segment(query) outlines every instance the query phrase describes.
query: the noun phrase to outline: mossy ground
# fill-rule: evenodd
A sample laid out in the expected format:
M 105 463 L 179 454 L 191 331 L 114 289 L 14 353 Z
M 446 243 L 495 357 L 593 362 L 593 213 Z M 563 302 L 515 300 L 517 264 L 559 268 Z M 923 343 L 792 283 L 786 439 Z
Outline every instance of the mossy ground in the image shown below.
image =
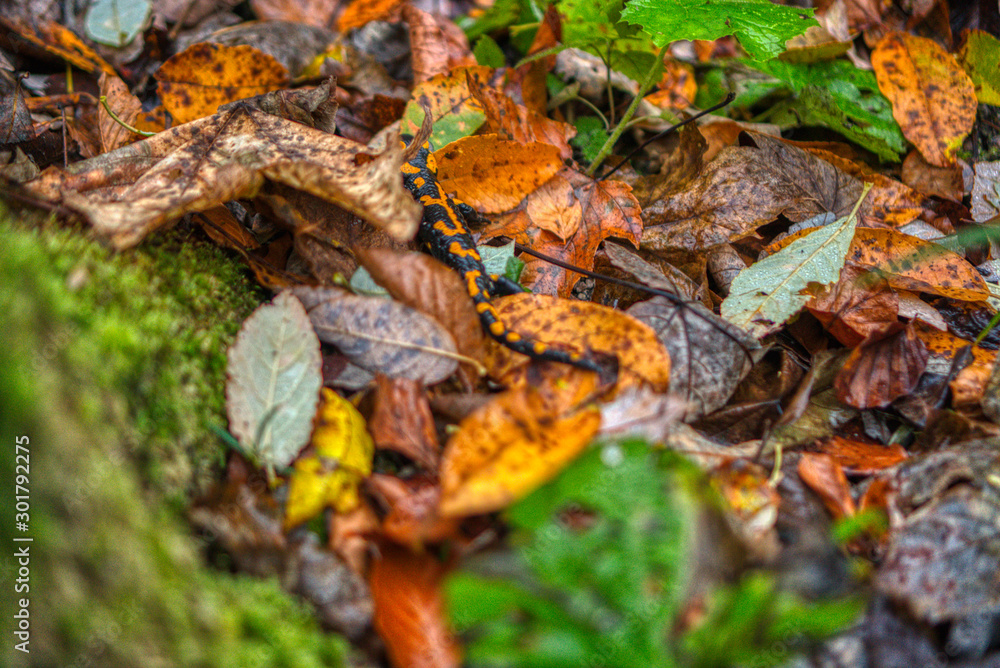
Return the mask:
M 0 354 L 0 473 L 6 498 L 14 497 L 15 437 L 30 437 L 30 525 L 23 535 L 31 536 L 30 593 L 14 594 L 18 565 L 12 555 L 13 503 L 2 522 L 4 547 L 1 568 L 5 666 L 340 666 L 346 645 L 340 639 L 320 631 L 306 606 L 282 592 L 276 582 L 237 577 L 207 569 L 182 514 L 192 495 L 206 488 L 226 453 L 210 426 L 224 426 L 224 354 L 243 320 L 263 298 L 234 260 L 189 230 L 159 235 L 138 249 L 116 255 L 77 232 L 0 211 L 0 306 L 4 334 Z M 30 596 L 30 655 L 13 650 L 13 602 Z

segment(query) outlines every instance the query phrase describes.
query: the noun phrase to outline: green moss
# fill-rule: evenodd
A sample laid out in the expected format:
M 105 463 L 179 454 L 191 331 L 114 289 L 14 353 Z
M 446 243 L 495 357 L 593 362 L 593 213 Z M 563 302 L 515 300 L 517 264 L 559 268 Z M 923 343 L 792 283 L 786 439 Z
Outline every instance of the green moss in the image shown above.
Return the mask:
M 5 643 L 6 665 L 139 666 L 276 666 L 301 667 L 341 665 L 344 641 L 320 631 L 307 608 L 281 591 L 277 583 L 235 577 L 206 569 L 181 512 L 191 493 L 204 488 L 226 452 L 208 426 L 224 424 L 224 353 L 243 319 L 261 299 L 236 262 L 211 245 L 175 232 L 158 237 L 137 250 L 116 255 L 75 233 L 54 227 L 15 225 L 0 211 L 0 312 L 4 319 L 4 345 L 0 347 L 0 474 L 6 482 L 14 480 L 14 438 L 30 436 L 30 530 L 30 574 L 31 653 L 26 656 Z M 11 596 L 17 565 L 6 549 L 2 561 L 4 638 L 13 638 Z M 1 522 L 4 545 L 13 545 L 11 517 Z

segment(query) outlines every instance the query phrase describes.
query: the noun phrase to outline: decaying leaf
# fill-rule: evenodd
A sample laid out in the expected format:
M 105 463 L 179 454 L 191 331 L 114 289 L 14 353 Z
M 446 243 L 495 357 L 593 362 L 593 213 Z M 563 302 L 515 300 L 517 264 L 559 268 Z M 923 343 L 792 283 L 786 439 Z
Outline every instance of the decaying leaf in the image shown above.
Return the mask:
M 315 516 L 327 506 L 341 514 L 355 509 L 359 504 L 358 484 L 371 472 L 374 444 L 366 429 L 365 421 L 352 404 L 324 387 L 322 405 L 317 416 L 317 423 L 312 438 L 313 452 L 296 460 L 290 480 L 285 516 L 285 528 L 293 527 Z
M 133 125 L 142 110 L 140 100 L 130 93 L 125 82 L 116 76 L 112 77 L 102 73 L 99 83 L 101 95 L 106 97 L 108 106 L 112 109 L 121 121 L 117 121 L 110 116 L 103 106 L 98 109 L 101 151 L 105 153 L 116 149 L 135 141 L 141 137 L 125 128 L 123 124 Z
M 778 329 L 791 317 L 800 311 L 810 299 L 801 292 L 811 283 L 827 285 L 837 281 L 855 231 L 857 220 L 857 210 L 869 190 L 866 186 L 851 213 L 837 221 L 797 239 L 779 252 L 769 256 L 741 272 L 732 283 L 729 296 L 722 303 L 721 312 L 723 317 L 733 323 L 746 329 L 759 339 Z
M 827 509 L 835 519 L 839 519 L 852 516 L 857 511 L 852 497 L 849 484 L 843 470 L 833 457 L 827 454 L 806 453 L 802 454 L 798 464 L 798 473 L 806 485 L 819 495 Z
M 159 94 L 167 111 L 173 116 L 175 123 L 185 123 L 215 114 L 221 105 L 280 89 L 288 83 L 289 73 L 273 57 L 247 45 L 231 46 L 200 42 L 169 58 L 154 74 L 159 84 Z
M 896 442 L 890 445 L 884 445 L 841 436 L 834 436 L 819 444 L 820 451 L 832 457 L 848 474 L 863 475 L 874 473 L 896 465 L 905 460 L 908 456 L 906 450 Z
M 588 444 L 600 426 L 600 412 L 587 401 L 594 388 L 594 375 L 574 369 L 570 381 L 548 382 L 538 387 L 527 386 L 505 392 L 461 422 L 456 432 L 446 445 L 440 470 L 441 488 L 440 513 L 445 516 L 460 516 L 484 513 L 502 509 L 554 476 Z
M 447 570 L 431 552 L 413 553 L 396 545 L 384 544 L 379 549 L 379 555 L 373 561 L 369 581 L 375 606 L 374 627 L 384 641 L 393 666 L 397 668 L 458 668 L 461 664 L 461 654 L 458 644 L 448 628 L 441 585 Z
M 370 422 L 370 431 L 378 448 L 392 450 L 405 455 L 430 471 L 437 471 L 440 453 L 437 435 L 426 392 L 418 382 L 401 378 L 390 379 L 384 376 L 377 376 L 375 401 Z
M 941 167 L 953 164 L 958 147 L 969 132 L 975 119 L 977 104 L 973 83 L 952 56 L 931 39 L 894 31 L 885 36 L 872 52 L 871 61 L 881 90 L 892 103 L 894 116 L 907 139 L 915 145 L 929 163 Z
M 308 441 L 318 401 L 321 383 L 319 343 L 303 307 L 289 292 L 282 292 L 268 305 L 261 306 L 248 318 L 228 353 L 227 408 L 231 431 L 243 446 L 270 468 L 283 468 L 289 465 L 297 453 Z
M 440 75 L 415 86 L 401 122 L 401 132 L 416 136 L 424 122 L 425 110 L 429 111 L 434 126 L 430 140 L 432 149 L 441 149 L 459 138 L 472 135 L 485 122 L 485 115 L 480 104 L 472 95 L 469 89 L 469 81 L 488 81 L 492 73 L 491 68 L 477 66 L 466 68 L 458 68 L 449 75 Z
M 424 82 L 436 75 L 446 75 L 457 67 L 476 66 L 476 61 L 471 52 L 468 38 L 455 24 L 439 15 L 425 12 L 406 2 L 401 9 L 402 18 L 409 25 L 410 43 L 414 76 L 414 84 Z
M 650 327 L 625 313 L 593 303 L 524 293 L 495 300 L 500 317 L 509 329 L 536 341 L 582 353 L 591 352 L 617 356 L 619 366 L 618 388 L 645 383 L 660 391 L 666 390 L 670 382 L 671 361 L 668 353 Z M 490 366 L 492 374 L 501 376 L 513 368 L 524 364 L 527 358 L 495 343 L 491 348 L 494 361 Z
M 854 349 L 836 378 L 834 384 L 839 401 L 857 408 L 880 408 L 888 405 L 897 398 L 911 392 L 915 387 L 926 366 L 929 354 L 927 348 L 918 337 L 912 324 L 904 325 L 897 323 L 884 332 L 874 335 Z
M 867 337 L 886 330 L 898 319 L 899 301 L 897 294 L 889 288 L 887 281 L 879 275 L 849 263 L 842 270 L 838 282 L 830 286 L 809 285 L 805 290 L 814 297 L 805 305 L 808 309 L 836 339 L 846 346 L 852 347 L 858 345 Z
M 573 156 L 569 141 L 577 132 L 576 128 L 570 124 L 552 120 L 541 114 L 515 102 L 510 97 L 495 89 L 473 82 L 469 89 L 483 107 L 486 114 L 488 127 L 493 132 L 524 145 L 543 143 L 558 148 L 558 155 L 563 160 L 568 160 Z
M 965 37 L 965 41 L 958 55 L 966 72 L 973 83 L 979 103 L 1000 106 L 1000 73 L 997 68 L 997 64 L 1000 60 L 1000 40 L 986 31 L 980 30 L 971 30 Z
M 458 364 L 454 339 L 441 325 L 416 310 L 391 300 L 353 295 L 341 289 L 298 287 L 293 292 L 304 304 L 317 334 L 322 341 L 334 345 L 354 364 L 370 372 L 418 380 L 429 385 L 439 382 L 454 373 Z
M 403 153 L 395 141 L 382 150 L 372 149 L 311 127 L 260 111 L 244 103 L 211 117 L 189 123 L 75 165 L 64 171 L 51 168 L 25 187 L 46 201 L 62 202 L 86 216 L 97 232 L 119 248 L 132 247 L 154 230 L 176 221 L 184 214 L 209 209 L 231 200 L 255 196 L 268 179 L 308 192 L 358 215 L 400 239 L 412 239 L 420 220 L 420 207 L 404 188 L 398 173 Z M 316 94 L 308 91 L 286 95 L 284 106 L 301 99 L 311 100 Z M 329 97 L 331 92 L 328 83 L 316 91 Z M 327 109 L 319 108 L 316 118 L 326 118 Z

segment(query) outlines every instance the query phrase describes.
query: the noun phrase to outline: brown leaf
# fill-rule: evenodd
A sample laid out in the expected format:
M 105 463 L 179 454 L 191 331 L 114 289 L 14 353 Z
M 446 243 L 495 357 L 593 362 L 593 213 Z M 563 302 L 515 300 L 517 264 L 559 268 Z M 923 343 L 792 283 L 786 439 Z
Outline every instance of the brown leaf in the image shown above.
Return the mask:
M 525 144 L 503 139 L 499 135 L 489 134 L 462 138 L 435 152 L 433 156 L 437 164 L 439 185 L 446 192 L 455 192 L 461 200 L 483 213 L 499 213 L 516 207 L 524 198 L 545 183 L 563 167 L 558 148 L 541 142 Z
M 370 491 L 381 498 L 389 510 L 382 523 L 382 534 L 388 539 L 416 550 L 428 543 L 434 543 L 449 539 L 459 539 L 460 518 L 442 518 L 439 514 L 440 489 L 436 477 L 432 479 L 426 476 L 415 476 L 405 480 L 385 474 L 373 474 L 368 481 Z
M 471 83 L 469 89 L 485 110 L 487 126 L 490 132 L 498 133 L 501 137 L 513 140 L 524 145 L 535 145 L 539 142 L 557 147 L 562 161 L 572 159 L 572 149 L 568 142 L 576 135 L 575 126 L 550 119 L 541 113 L 533 111 L 526 106 L 515 103 L 513 99 L 495 89 L 481 84 Z M 502 175 L 497 176 L 502 179 Z
M 381 20 L 388 20 L 397 15 L 405 0 L 352 0 L 346 7 L 337 20 L 337 31 L 345 34 L 350 30 L 361 27 L 372 21 Z
M 29 109 L 26 107 L 20 79 L 10 76 L 7 72 L 0 70 L 0 145 L 25 142 L 34 138 L 36 134 L 31 117 Z
M 221 105 L 282 88 L 289 82 L 289 73 L 273 57 L 247 45 L 229 46 L 201 42 L 192 45 L 164 62 L 154 75 L 159 83 L 158 91 L 165 108 L 173 116 L 175 123 L 185 123 L 215 114 Z
M 847 473 L 854 474 L 869 475 L 894 466 L 905 460 L 908 456 L 906 450 L 896 443 L 885 445 L 839 436 L 834 436 L 820 444 L 820 451 L 833 458 Z
M 676 304 L 660 296 L 629 307 L 626 313 L 652 327 L 669 354 L 671 361 L 670 387 L 671 393 L 689 402 L 684 420 L 693 421 L 725 405 L 742 379 L 749 371 L 753 361 L 749 351 L 760 347 L 755 338 L 710 311 L 700 303 Z
M 439 382 L 452 374 L 457 367 L 455 343 L 451 335 L 435 321 L 413 309 L 393 301 L 379 298 L 355 296 L 341 289 L 298 287 L 293 292 L 304 304 L 317 335 L 321 341 L 334 345 L 354 364 L 366 370 L 391 376 L 419 380 L 429 385 Z
M 952 403 L 956 406 L 969 406 L 979 403 L 983 396 L 998 353 L 994 350 L 988 350 L 969 341 L 918 322 L 916 328 L 917 335 L 927 348 L 932 358 L 940 361 L 949 366 L 963 348 L 971 346 L 972 360 L 958 372 L 949 384 L 952 391 Z
M 402 6 L 402 18 L 409 26 L 410 45 L 414 84 L 430 80 L 434 75 L 448 75 L 455 67 L 469 67 L 477 64 L 471 52 L 467 37 L 453 22 L 438 18 L 407 3 Z
M 557 347 L 583 353 L 590 352 L 616 356 L 619 364 L 618 388 L 646 383 L 660 391 L 666 391 L 670 381 L 671 359 L 651 327 L 624 313 L 598 304 L 525 293 L 495 299 L 495 304 L 502 320 L 509 328 L 527 338 Z M 526 362 L 527 358 L 495 343 L 492 349 L 495 359 L 491 373 L 500 376 Z
M 850 487 L 842 468 L 833 457 L 827 454 L 819 454 L 806 452 L 802 454 L 798 464 L 798 472 L 803 482 L 819 496 L 834 519 L 840 519 L 853 516 L 857 510 L 850 492 Z
M 419 382 L 403 378 L 390 378 L 380 375 L 376 379 L 375 401 L 368 427 L 377 448 L 391 450 L 404 454 L 427 470 L 433 472 L 437 471 L 440 447 L 426 392 Z
M 527 197 L 518 208 L 501 216 L 498 222 L 483 231 L 484 239 L 504 234 L 537 251 L 588 270 L 592 269 L 597 248 L 601 241 L 612 236 L 627 240 L 637 246 L 642 230 L 639 207 L 627 184 L 616 180 L 595 181 L 573 170 L 563 169 L 544 186 Z M 582 276 L 538 259 L 528 259 L 521 282 L 537 293 L 568 297 Z M 564 241 L 556 234 L 540 227 L 540 223 L 549 226 L 559 223 L 562 230 L 572 229 L 577 215 L 580 223 Z
M 256 17 L 262 21 L 283 21 L 308 25 L 320 28 L 329 28 L 333 17 L 343 4 L 336 0 L 251 0 L 250 4 Z
M 744 134 L 740 136 L 756 144 L 756 148 L 747 146 L 723 148 L 712 162 L 707 164 L 702 174 L 681 191 L 645 204 L 643 211 L 644 228 L 642 246 L 654 250 L 671 249 L 700 250 L 753 235 L 756 228 L 783 215 L 796 222 L 830 211 L 838 218 L 848 214 L 861 195 L 862 185 L 859 181 L 803 150 L 761 134 Z
M 867 337 L 886 331 L 897 320 L 899 301 L 895 292 L 891 290 L 885 279 L 863 268 L 850 264 L 842 269 L 838 282 L 829 286 L 810 285 L 805 292 L 813 295 L 813 299 L 805 305 L 808 309 L 838 341 L 849 347 L 857 346 Z
M 959 163 L 949 167 L 936 167 L 928 163 L 922 156 L 919 151 L 914 150 L 907 155 L 903 162 L 901 172 L 901 178 L 903 182 L 912 188 L 925 194 L 938 197 L 961 203 L 964 193 L 963 169 Z
M 502 509 L 553 477 L 587 445 L 600 426 L 600 412 L 588 402 L 594 387 L 594 374 L 574 369 L 570 377 L 576 383 L 565 380 L 545 382 L 536 387 L 527 386 L 501 393 L 491 402 L 462 421 L 445 447 L 441 469 L 441 490 L 440 513 L 447 517 L 480 514 Z
M 102 73 L 99 82 L 101 96 L 107 96 L 107 104 L 125 124 L 133 125 L 142 110 L 140 100 L 130 93 L 126 84 L 120 78 Z M 117 121 L 110 116 L 102 105 L 98 110 L 100 143 L 101 153 L 107 153 L 137 140 L 142 137 L 125 128 L 123 124 Z
M 458 644 L 449 630 L 441 586 L 447 570 L 430 552 L 414 553 L 395 545 L 385 543 L 379 547 L 379 555 L 373 559 L 369 581 L 375 606 L 374 627 L 385 643 L 393 668 L 458 668 L 461 663 L 461 654 Z
M 376 282 L 383 287 L 397 300 L 432 317 L 451 333 L 461 354 L 476 360 L 482 360 L 485 356 L 486 340 L 480 320 L 463 281 L 454 271 L 423 253 L 404 253 L 383 249 L 367 249 L 358 248 L 355 253 Z
M 11 35 L 15 35 L 26 42 L 42 49 L 50 55 L 62 60 L 85 72 L 94 74 L 102 72 L 110 76 L 117 76 L 114 68 L 69 29 L 56 23 L 48 21 L 39 21 L 33 28 L 0 15 L 0 26 Z M 16 40 L 13 44 L 20 46 Z
M 928 349 L 918 337 L 912 323 L 906 326 L 896 323 L 885 333 L 868 339 L 854 350 L 836 377 L 834 384 L 838 401 L 860 409 L 885 407 L 895 399 L 911 392 L 916 385 L 926 366 L 929 355 Z
M 974 167 L 975 178 L 971 196 L 971 212 L 974 221 L 981 223 L 985 223 L 1000 214 L 1000 165 L 1000 161 L 986 162 L 978 162 Z
M 61 201 L 87 217 L 100 235 L 108 237 L 117 248 L 132 247 L 153 231 L 177 220 L 184 214 L 208 209 L 233 199 L 254 197 L 267 179 L 305 191 L 355 213 L 400 239 L 411 239 L 420 221 L 420 207 L 405 189 L 398 174 L 403 155 L 396 141 L 380 152 L 321 131 L 241 105 L 206 119 L 188 123 L 74 166 L 69 173 L 51 169 L 25 187 L 47 201 Z
M 977 102 L 973 83 L 958 64 L 955 58 L 930 39 L 901 32 L 891 32 L 882 39 L 871 54 L 871 62 L 881 91 L 892 103 L 894 117 L 899 124 L 905 137 L 917 147 L 928 162 L 939 167 L 954 165 L 956 151 L 971 129 L 977 112 Z

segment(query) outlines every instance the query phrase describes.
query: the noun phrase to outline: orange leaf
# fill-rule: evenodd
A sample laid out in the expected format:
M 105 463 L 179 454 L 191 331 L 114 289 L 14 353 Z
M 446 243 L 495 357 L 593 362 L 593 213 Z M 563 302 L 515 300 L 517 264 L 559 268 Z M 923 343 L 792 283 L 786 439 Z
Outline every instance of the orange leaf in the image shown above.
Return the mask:
M 102 96 L 106 96 L 108 106 L 124 123 L 134 126 L 134 122 L 141 112 L 141 102 L 128 89 L 127 85 L 118 76 L 112 76 L 102 73 L 99 82 L 100 91 Z M 125 145 L 141 139 L 140 135 L 133 133 L 111 117 L 102 105 L 98 109 L 98 129 L 100 137 L 101 152 L 106 153 Z
M 529 386 L 507 391 L 463 420 L 446 446 L 441 467 L 441 492 L 440 511 L 443 516 L 463 516 L 490 512 L 504 508 L 550 479 L 579 454 L 597 432 L 600 425 L 600 413 L 595 406 L 584 405 L 594 386 L 594 374 L 575 370 L 575 383 L 548 380 L 537 387 Z
M 447 569 L 430 553 L 415 554 L 393 544 L 382 544 L 379 550 L 379 556 L 373 560 L 370 576 L 371 592 L 375 608 L 374 621 L 375 629 L 384 641 L 393 668 L 457 668 L 460 664 L 460 650 L 447 625 L 441 585 Z
M 572 125 L 550 119 L 543 115 L 515 102 L 507 95 L 481 84 L 470 86 L 471 92 L 484 108 L 489 129 L 506 138 L 528 145 L 539 142 L 553 145 L 559 149 L 559 156 L 563 161 L 572 158 L 572 149 L 569 144 L 569 140 L 576 135 L 576 129 Z
M 932 356 L 951 362 L 963 347 L 971 345 L 972 361 L 959 371 L 949 384 L 952 394 L 952 402 L 954 406 L 966 406 L 978 403 L 983 397 L 998 351 L 983 348 L 950 333 L 936 329 L 918 322 L 916 329 L 917 335 L 924 343 Z
M 432 123 L 436 131 L 432 133 L 431 142 L 433 147 L 440 148 L 462 136 L 469 136 L 481 126 L 485 118 L 481 105 L 472 95 L 469 89 L 469 81 L 488 81 L 493 73 L 492 68 L 480 66 L 457 68 L 452 74 L 434 76 L 429 80 L 415 85 L 399 128 L 402 133 L 418 136 L 423 120 L 423 109 L 429 109 Z M 456 136 L 441 134 L 452 124 L 462 131 L 460 135 Z M 411 107 L 416 107 L 419 113 L 411 112 Z M 448 123 L 439 123 L 445 119 Z
M 847 257 L 847 262 L 879 272 L 885 276 L 892 288 L 929 293 L 964 301 L 985 301 L 990 294 L 983 278 L 965 258 L 939 245 L 894 230 L 882 229 L 858 228 Z
M 492 134 L 462 138 L 435 152 L 434 157 L 437 163 L 439 184 L 445 192 L 455 192 L 459 198 L 483 213 L 497 213 L 514 208 L 529 194 L 556 174 L 562 166 L 558 147 L 536 141 L 526 145 Z
M 90 73 L 102 72 L 113 77 L 117 76 L 114 68 L 110 65 L 69 29 L 57 23 L 45 21 L 39 23 L 35 29 L 10 19 L 0 16 L 0 27 L 35 46 L 83 71 Z M 16 50 L 17 42 L 10 40 Z
M 798 472 L 803 482 L 819 495 L 827 509 L 835 519 L 852 516 L 857 511 L 850 493 L 850 487 L 843 470 L 832 456 L 825 454 L 803 453 L 798 465 Z
M 390 378 L 380 374 L 376 378 L 375 403 L 369 423 L 369 428 L 377 448 L 392 450 L 406 455 L 429 471 L 436 471 L 439 457 L 439 444 L 426 393 L 419 382 L 404 378 Z
M 409 26 L 411 58 L 414 82 L 418 83 L 427 81 L 436 75 L 447 75 L 453 68 L 473 66 L 477 64 L 471 52 L 467 37 L 453 22 L 420 10 L 408 3 L 402 6 L 402 18 Z
M 499 221 L 482 232 L 485 238 L 502 235 L 509 236 L 532 249 L 588 270 L 593 269 L 595 253 L 602 240 L 612 236 L 627 240 L 637 247 L 643 229 L 639 206 L 628 185 L 616 180 L 595 181 L 571 169 L 563 169 L 544 186 L 527 197 L 518 208 L 501 216 Z M 568 297 L 582 276 L 540 260 L 528 259 L 521 281 L 537 293 Z M 551 230 L 554 226 L 567 236 L 564 240 Z M 577 215 L 581 216 L 578 225 L 574 222 Z
M 821 452 L 832 457 L 835 461 L 849 473 L 860 474 L 870 474 L 894 466 L 907 458 L 907 451 L 897 444 L 885 446 L 878 444 L 837 436 L 833 436 L 820 445 Z
M 404 4 L 404 0 L 353 0 L 344 10 L 337 22 L 337 30 L 343 34 L 352 29 L 361 27 L 372 21 L 389 19 Z
M 955 58 L 930 39 L 895 31 L 885 36 L 872 52 L 871 61 L 881 91 L 892 103 L 894 117 L 899 124 L 905 137 L 917 147 L 929 163 L 941 167 L 954 164 L 956 151 L 972 128 L 977 111 L 977 101 L 973 83 L 958 64 Z
M 624 313 L 598 304 L 527 293 L 523 293 L 494 300 L 501 318 L 509 328 L 525 337 L 558 347 L 584 353 L 591 352 L 617 356 L 619 364 L 618 388 L 646 383 L 658 391 L 665 391 L 669 385 L 671 361 L 669 355 L 651 327 Z M 492 367 L 494 375 L 502 375 L 513 367 L 523 364 L 527 358 L 497 344 L 492 349 L 497 360 Z
M 164 105 L 178 125 L 215 114 L 220 105 L 280 89 L 288 83 L 289 77 L 287 70 L 273 57 L 247 45 L 227 46 L 202 42 L 193 45 L 168 59 L 154 75 L 159 82 L 159 94 Z
M 891 324 L 897 321 L 899 301 L 896 293 L 890 289 L 885 279 L 851 263 L 843 268 L 838 282 L 830 286 L 811 285 L 804 291 L 815 296 L 806 306 L 809 310 L 839 342 L 849 347 L 858 345 L 868 336 L 887 330 Z

